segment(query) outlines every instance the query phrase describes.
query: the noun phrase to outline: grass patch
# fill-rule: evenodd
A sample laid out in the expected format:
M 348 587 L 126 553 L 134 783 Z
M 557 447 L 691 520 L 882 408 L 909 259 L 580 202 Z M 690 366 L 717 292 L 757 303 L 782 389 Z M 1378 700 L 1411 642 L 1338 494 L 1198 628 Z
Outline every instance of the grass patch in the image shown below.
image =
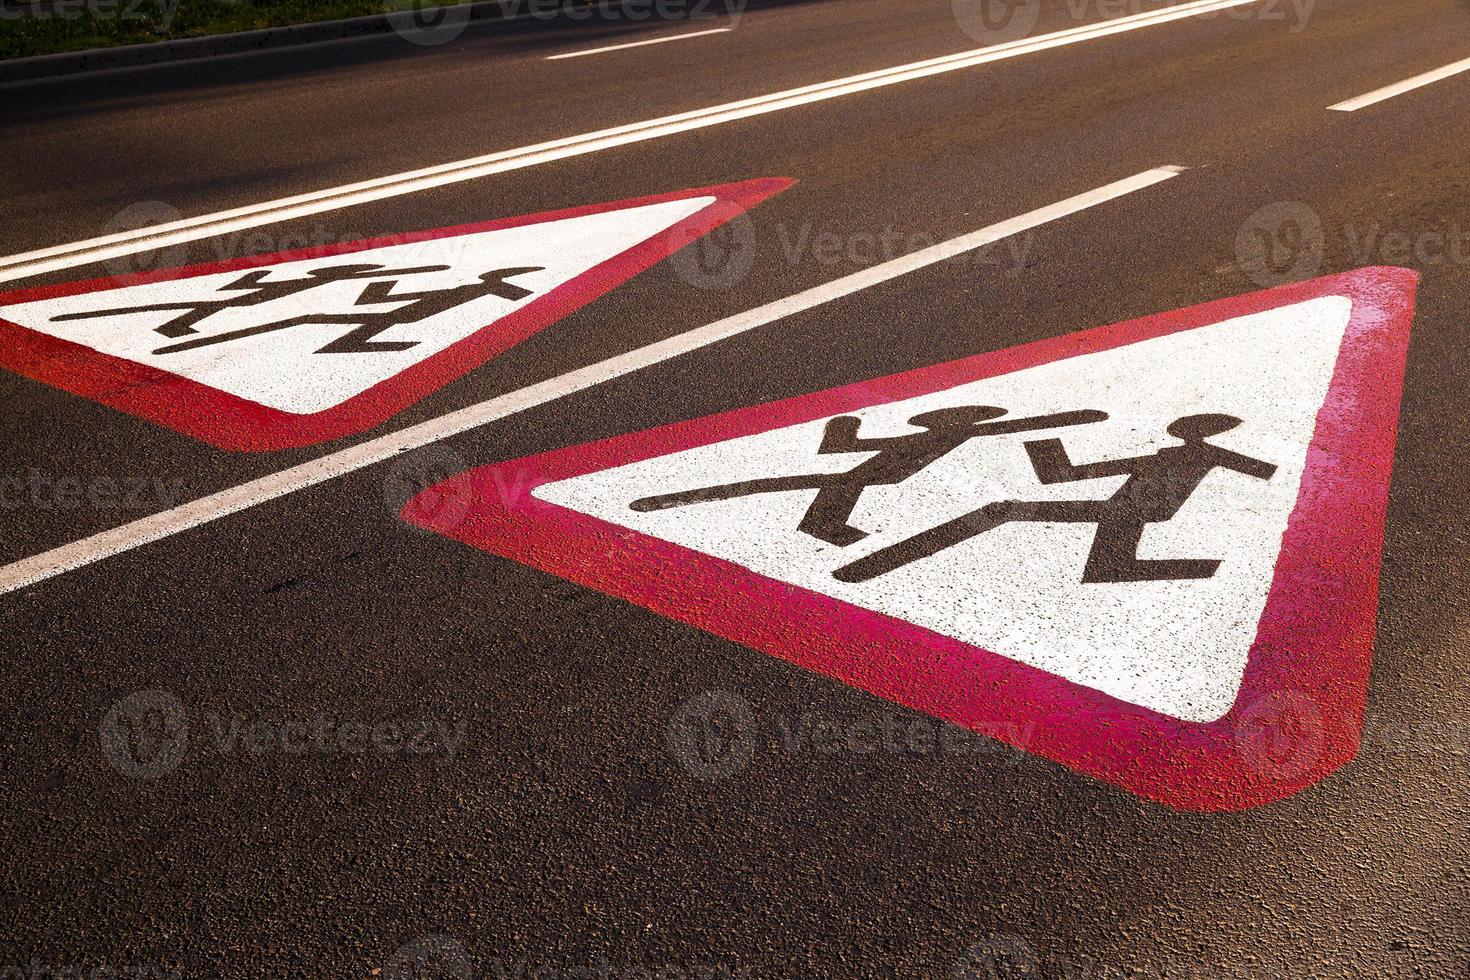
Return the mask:
M 4 59 L 210 35 L 331 20 L 403 10 L 446 5 L 427 0 L 40 0 L 36 2 L 0 1 L 0 59 Z

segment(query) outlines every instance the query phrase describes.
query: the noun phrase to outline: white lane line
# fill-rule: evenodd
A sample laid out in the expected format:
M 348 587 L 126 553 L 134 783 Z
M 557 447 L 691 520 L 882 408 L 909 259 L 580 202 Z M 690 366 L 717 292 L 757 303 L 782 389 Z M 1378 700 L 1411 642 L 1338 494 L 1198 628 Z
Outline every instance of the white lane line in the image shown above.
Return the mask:
M 1158 25 L 1251 3 L 1259 0 L 1194 0 L 1150 12 L 1117 18 L 1049 34 L 833 80 L 756 97 L 417 170 L 68 244 L 0 258 L 0 282 L 126 255 L 415 192 L 800 106 L 872 89 Z
M 1375 104 L 1466 71 L 1470 71 L 1470 58 L 1413 77 L 1400 82 L 1330 106 L 1329 110 L 1352 112 Z
M 732 31 L 730 27 L 725 27 L 701 31 L 607 46 L 547 56 L 544 60 L 562 60 L 583 57 L 596 54 L 707 36 Z
M 1155 168 L 1022 215 L 909 254 L 693 330 L 377 438 L 19 561 L 0 567 L 0 596 L 7 593 L 375 464 L 392 457 L 651 366 L 930 265 L 1173 178 L 1186 168 L 1168 166 Z

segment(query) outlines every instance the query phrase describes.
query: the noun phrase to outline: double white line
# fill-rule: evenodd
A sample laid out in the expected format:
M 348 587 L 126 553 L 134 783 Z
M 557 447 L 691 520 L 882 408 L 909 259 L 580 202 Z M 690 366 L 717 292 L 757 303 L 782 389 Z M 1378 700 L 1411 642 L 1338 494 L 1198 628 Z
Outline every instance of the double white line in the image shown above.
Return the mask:
M 851 94 L 1153 26 L 1256 2 L 1252 0 L 1196 0 L 1150 12 L 1122 17 L 1035 37 L 958 53 L 654 119 L 239 208 L 0 258 L 0 281 L 13 280 L 126 255 L 384 199 L 783 110 Z

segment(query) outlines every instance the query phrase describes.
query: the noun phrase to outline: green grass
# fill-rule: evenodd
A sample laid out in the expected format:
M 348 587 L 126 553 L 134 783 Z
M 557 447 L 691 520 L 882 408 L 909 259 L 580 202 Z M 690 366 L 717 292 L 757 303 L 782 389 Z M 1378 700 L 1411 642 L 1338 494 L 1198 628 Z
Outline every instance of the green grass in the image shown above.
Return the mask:
M 0 59 L 6 59 L 95 48 L 201 36 L 337 19 L 391 11 L 445 5 L 431 0 L 44 0 L 38 3 L 18 3 L 13 0 L 0 0 Z

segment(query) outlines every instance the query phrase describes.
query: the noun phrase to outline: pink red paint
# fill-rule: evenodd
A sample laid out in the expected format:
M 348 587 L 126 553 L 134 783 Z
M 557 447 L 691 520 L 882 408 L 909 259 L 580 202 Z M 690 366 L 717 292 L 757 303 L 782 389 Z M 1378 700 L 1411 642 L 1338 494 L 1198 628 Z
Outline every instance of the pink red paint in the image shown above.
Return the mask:
M 1416 274 L 1403 269 L 1371 268 L 1091 330 L 852 385 L 476 469 L 430 489 L 405 507 L 404 518 L 486 551 L 547 571 L 1049 759 L 1152 800 L 1192 811 L 1240 810 L 1284 798 L 1323 779 L 1352 759 L 1357 751 L 1374 637 L 1381 550 Z M 753 573 L 746 568 L 538 499 L 530 493 L 539 486 L 732 438 L 759 433 L 1274 309 L 1323 296 L 1346 296 L 1353 302 L 1351 317 L 1309 448 L 1301 490 L 1290 518 L 1236 703 L 1224 716 L 1207 723 L 1183 722 L 913 624 Z M 447 495 L 472 501 L 469 512 L 437 504 Z M 507 500 L 506 485 L 527 490 Z
M 307 249 L 261 255 L 177 269 L 20 290 L 0 295 L 0 307 L 108 290 L 352 253 L 377 248 L 519 227 L 649 205 L 709 196 L 717 199 L 691 215 L 421 361 L 328 409 L 301 414 L 280 410 L 148 364 L 114 356 L 0 318 L 0 367 L 230 450 L 259 451 L 305 446 L 367 430 L 595 299 L 687 243 L 793 183 L 785 178 L 769 178 L 688 190 L 616 202 Z

